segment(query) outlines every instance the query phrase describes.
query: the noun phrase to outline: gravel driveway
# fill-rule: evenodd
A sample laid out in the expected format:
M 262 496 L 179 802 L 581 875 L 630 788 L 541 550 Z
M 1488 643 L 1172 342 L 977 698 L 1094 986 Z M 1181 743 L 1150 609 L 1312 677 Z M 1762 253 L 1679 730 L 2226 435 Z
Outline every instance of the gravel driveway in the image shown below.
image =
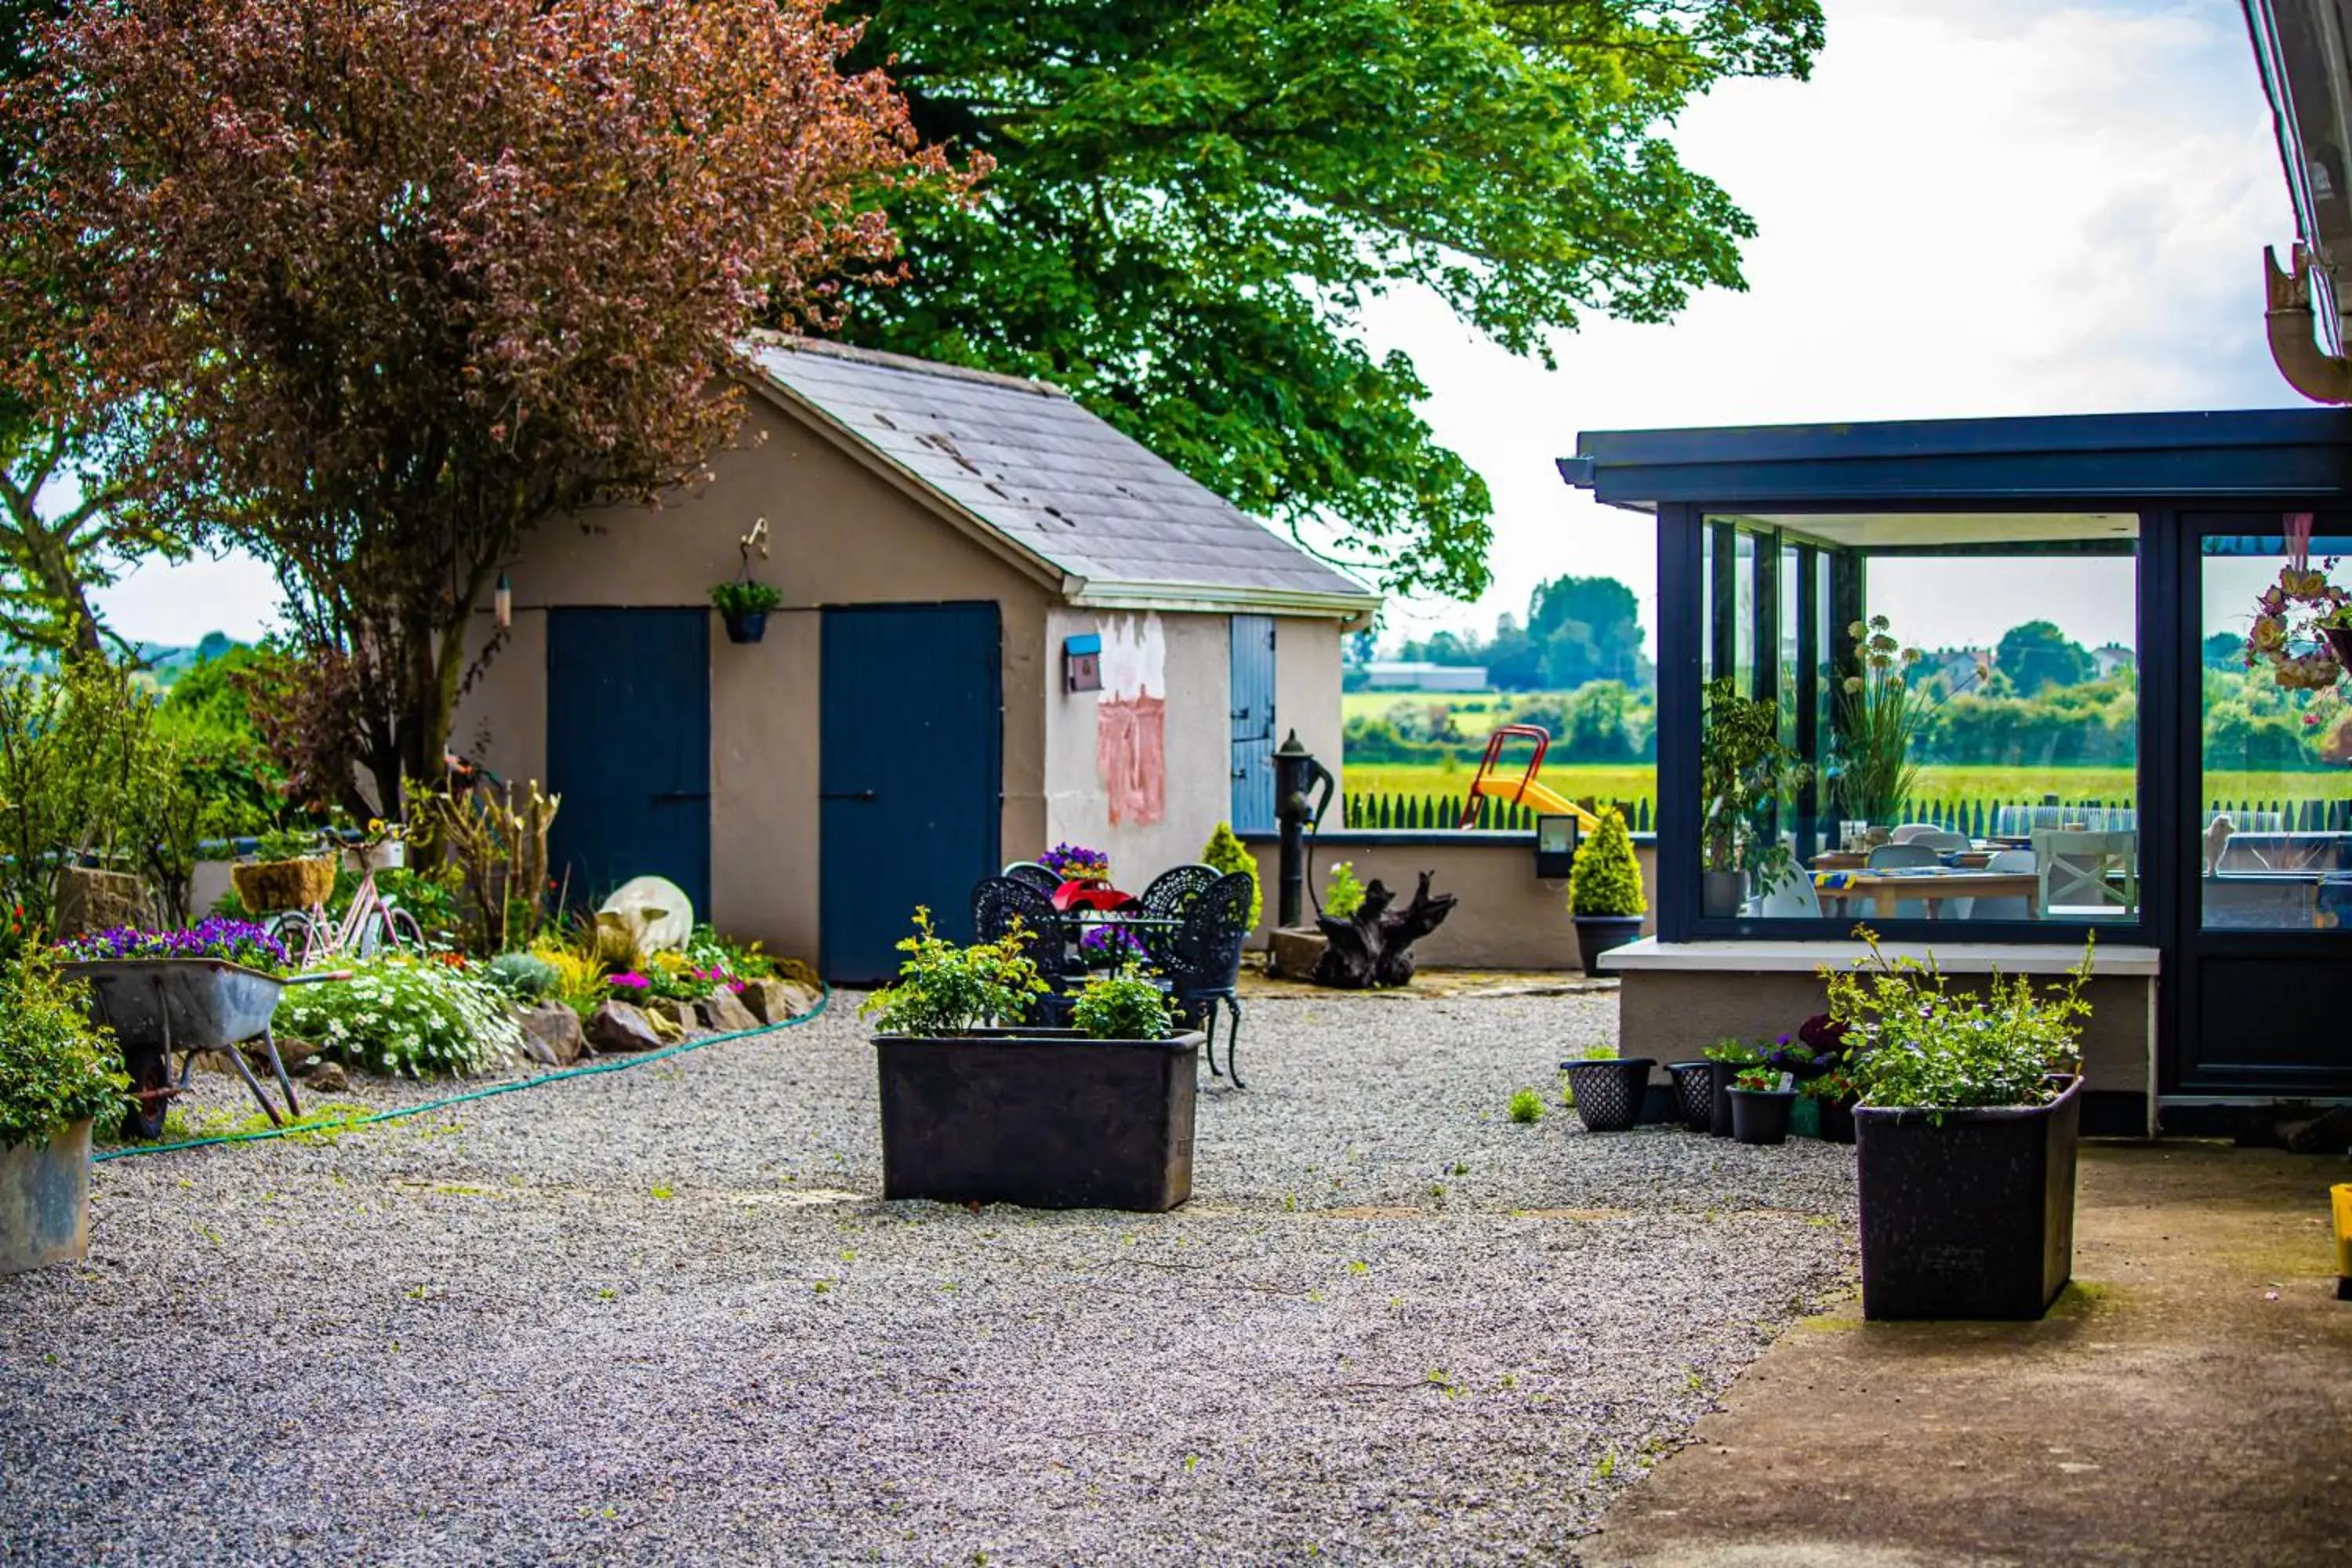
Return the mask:
M 89 1264 L 0 1280 L 0 1562 L 1192 1563 L 1564 1562 L 1613 1491 L 1669 1448 L 1777 1329 L 1846 1282 L 1854 1246 L 1852 1152 L 1808 1141 L 1761 1151 L 1664 1129 L 1592 1137 L 1559 1111 L 1531 1128 L 1503 1115 L 1513 1089 L 1553 1085 L 1559 1058 L 1614 1029 L 1609 995 L 1253 1002 L 1243 1046 L 1251 1089 L 1202 1095 L 1194 1203 L 1167 1217 L 881 1204 L 872 1060 L 847 994 L 814 1025 L 303 1145 L 284 1142 L 131 1159 L 100 1166 Z M 411 1086 L 373 1085 L 352 1097 L 401 1102 Z

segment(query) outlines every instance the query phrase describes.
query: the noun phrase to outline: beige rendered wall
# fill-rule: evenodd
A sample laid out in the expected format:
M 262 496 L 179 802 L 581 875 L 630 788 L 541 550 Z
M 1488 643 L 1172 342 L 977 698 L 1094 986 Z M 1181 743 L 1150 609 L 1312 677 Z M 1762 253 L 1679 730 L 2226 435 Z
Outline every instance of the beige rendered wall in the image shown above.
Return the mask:
M 1005 839 L 1006 858 L 1031 858 L 1057 841 L 1086 845 L 1109 854 L 1119 884 L 1139 889 L 1150 876 L 1171 865 L 1194 860 L 1215 824 L 1225 815 L 1230 762 L 1228 620 L 1222 615 L 1089 610 L 1058 606 L 1047 611 L 1045 645 L 1051 668 L 1037 694 L 1045 705 L 1047 740 L 1045 812 L 1034 837 Z M 1160 821 L 1109 823 L 1109 796 L 1098 766 L 1097 712 L 1100 703 L 1139 680 L 1142 692 L 1164 700 L 1165 798 Z M 1099 633 L 1106 644 L 1107 685 L 1100 692 L 1070 693 L 1064 689 L 1061 648 L 1066 637 Z
M 1276 622 L 1276 743 L 1295 730 L 1301 742 L 1345 787 L 1342 765 L 1341 624 L 1336 621 L 1284 616 Z M 1339 794 L 1336 788 L 1325 826 L 1339 825 Z
M 1349 840 L 1359 836 L 1325 837 L 1314 849 L 1310 894 L 1321 893 L 1333 861 L 1347 860 L 1360 882 L 1381 879 L 1403 900 L 1410 899 L 1422 870 L 1433 871 L 1432 893 L 1452 893 L 1460 900 L 1443 925 L 1413 947 L 1418 962 L 1427 967 L 1551 971 L 1579 971 L 1580 962 L 1566 902 L 1566 880 L 1539 880 L 1535 874 L 1532 834 L 1396 835 L 1404 841 L 1387 845 Z M 1262 923 L 1252 945 L 1263 946 L 1276 915 L 1277 843 L 1253 842 L 1265 894 Z M 1636 847 L 1646 886 L 1654 879 L 1654 846 L 1641 840 Z M 1314 921 L 1312 896 L 1305 910 L 1307 924 Z M 1643 933 L 1652 934 L 1654 923 L 1645 916 Z
M 1044 692 L 1047 738 L 1047 792 L 1043 823 L 1033 842 L 1006 837 L 1007 858 L 1028 858 L 1056 842 L 1080 843 L 1109 853 L 1121 885 L 1137 887 L 1168 866 L 1196 860 L 1211 832 L 1230 814 L 1231 727 L 1230 622 L 1223 614 L 1103 611 L 1057 606 L 1047 612 L 1045 647 L 1050 668 Z M 1166 781 L 1165 816 L 1157 824 L 1111 823 L 1097 752 L 1097 704 L 1111 691 L 1071 694 L 1063 689 L 1060 650 L 1066 637 L 1088 633 L 1152 651 L 1144 661 L 1159 673 L 1147 688 L 1165 700 Z M 1337 775 L 1341 728 L 1339 622 L 1285 616 L 1276 621 L 1276 741 L 1293 728 Z
M 944 523 L 916 500 L 756 395 L 750 405 L 745 443 L 715 458 L 709 485 L 656 510 L 618 506 L 546 525 L 525 542 L 510 570 L 516 612 L 511 639 L 461 703 L 454 735 L 508 777 L 542 776 L 546 761 L 544 608 L 707 606 L 709 586 L 739 571 L 738 540 L 760 516 L 770 521 L 772 557 L 753 569 L 785 595 L 759 645 L 727 643 L 714 612 L 710 635 L 712 920 L 733 934 L 813 957 L 816 950 L 820 605 L 996 601 L 1002 605 L 1005 845 L 1034 843 L 1043 826 L 1045 789 L 1045 587 Z M 626 716 L 614 716 L 614 744 L 626 745 Z

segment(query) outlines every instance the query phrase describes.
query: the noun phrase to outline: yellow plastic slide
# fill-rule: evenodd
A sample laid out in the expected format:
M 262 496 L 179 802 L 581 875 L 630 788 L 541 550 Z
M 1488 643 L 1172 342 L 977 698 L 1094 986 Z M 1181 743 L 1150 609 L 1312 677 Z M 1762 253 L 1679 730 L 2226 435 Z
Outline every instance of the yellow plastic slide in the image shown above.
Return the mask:
M 1599 828 L 1599 817 L 1533 779 L 1507 780 L 1488 773 L 1473 779 L 1470 791 L 1473 795 L 1484 795 L 1516 802 L 1542 814 L 1570 814 L 1577 819 L 1580 837 Z

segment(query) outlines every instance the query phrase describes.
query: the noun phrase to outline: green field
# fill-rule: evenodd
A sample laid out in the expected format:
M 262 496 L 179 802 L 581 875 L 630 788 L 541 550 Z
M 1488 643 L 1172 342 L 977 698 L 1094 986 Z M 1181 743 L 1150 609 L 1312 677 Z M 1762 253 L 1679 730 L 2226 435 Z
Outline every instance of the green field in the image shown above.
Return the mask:
M 2065 802 L 2128 802 L 2137 788 L 2131 769 L 2117 767 L 2028 767 L 1930 765 L 1922 768 L 1921 798 L 1937 803 L 2030 804 L 2052 795 Z M 2203 794 L 2208 801 L 2243 802 L 2344 798 L 2347 791 L 2343 775 L 2328 772 L 2231 772 L 2207 774 Z M 1346 792 L 1351 795 L 1386 795 L 1462 798 L 1475 764 L 1368 763 L 1345 768 Z M 1573 800 L 1654 801 L 1654 770 L 1647 765 L 1548 765 L 1539 776 L 1543 784 Z

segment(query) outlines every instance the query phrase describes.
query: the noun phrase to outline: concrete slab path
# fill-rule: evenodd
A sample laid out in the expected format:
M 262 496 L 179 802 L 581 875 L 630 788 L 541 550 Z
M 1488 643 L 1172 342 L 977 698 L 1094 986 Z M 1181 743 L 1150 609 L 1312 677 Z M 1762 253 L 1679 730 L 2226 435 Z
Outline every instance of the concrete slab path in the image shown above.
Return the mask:
M 1905 1568 L 2059 1563 L 2338 1565 L 2352 1562 L 2352 1303 L 2336 1302 L 2327 1185 L 2352 1177 L 2345 1162 L 2200 1144 L 2086 1147 L 2078 1195 L 2076 1283 L 2045 1321 L 2030 1324 L 1864 1323 L 1857 1302 L 1788 1332 L 1696 1429 L 1693 1441 L 1622 1497 L 1580 1552 L 1591 1568 Z

